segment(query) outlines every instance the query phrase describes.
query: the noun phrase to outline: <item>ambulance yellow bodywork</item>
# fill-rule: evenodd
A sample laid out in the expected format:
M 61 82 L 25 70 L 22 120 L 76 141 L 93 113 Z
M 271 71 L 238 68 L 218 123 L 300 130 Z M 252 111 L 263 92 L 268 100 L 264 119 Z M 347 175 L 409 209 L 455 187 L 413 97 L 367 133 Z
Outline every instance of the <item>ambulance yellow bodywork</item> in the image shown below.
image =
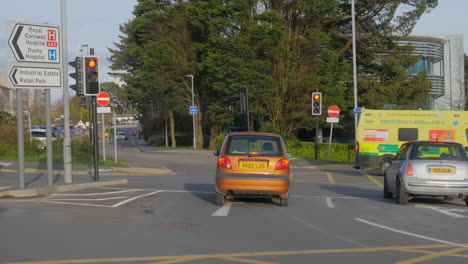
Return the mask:
M 468 111 L 443 111 L 421 110 L 380 110 L 362 109 L 359 117 L 358 128 L 356 136 L 356 168 L 365 167 L 379 168 L 383 171 L 387 165 L 382 159 L 386 157 L 394 157 L 402 143 L 415 140 L 427 140 L 450 141 L 458 142 L 468 147 Z

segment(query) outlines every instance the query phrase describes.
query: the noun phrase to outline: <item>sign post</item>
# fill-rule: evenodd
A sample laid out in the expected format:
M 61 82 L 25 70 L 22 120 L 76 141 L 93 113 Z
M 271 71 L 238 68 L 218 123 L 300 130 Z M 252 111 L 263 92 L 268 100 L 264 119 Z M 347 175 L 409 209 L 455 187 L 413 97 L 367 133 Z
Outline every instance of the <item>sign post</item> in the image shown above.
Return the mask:
M 17 99 L 17 112 L 18 124 L 22 124 L 22 89 L 45 89 L 46 97 L 46 137 L 47 157 L 48 185 L 53 185 L 52 178 L 52 148 L 51 143 L 52 139 L 51 134 L 51 119 L 50 88 L 60 88 L 62 84 L 61 44 L 60 27 L 46 24 L 39 24 L 23 23 L 7 21 L 7 36 L 9 49 L 7 49 L 8 73 L 8 88 L 16 89 Z M 20 186 L 21 190 L 25 188 L 24 181 L 24 147 L 22 127 L 18 126 L 18 151 Z
M 328 108 L 328 115 L 327 122 L 331 123 L 331 126 L 329 139 L 328 158 L 328 160 L 330 160 L 331 146 L 333 131 L 333 125 L 334 123 L 338 123 L 339 120 L 338 117 L 340 113 L 340 109 L 337 106 L 333 105 Z
M 102 106 L 97 109 L 104 108 L 109 108 L 109 110 L 110 110 L 110 107 L 106 107 L 110 102 L 110 96 L 108 93 L 104 92 L 100 92 L 96 99 L 97 104 L 100 106 Z M 110 113 L 110 111 L 104 111 L 103 112 L 102 110 L 97 112 L 101 112 L 102 122 L 102 135 L 103 155 L 103 161 L 106 161 L 105 137 L 105 121 L 104 114 L 105 112 Z

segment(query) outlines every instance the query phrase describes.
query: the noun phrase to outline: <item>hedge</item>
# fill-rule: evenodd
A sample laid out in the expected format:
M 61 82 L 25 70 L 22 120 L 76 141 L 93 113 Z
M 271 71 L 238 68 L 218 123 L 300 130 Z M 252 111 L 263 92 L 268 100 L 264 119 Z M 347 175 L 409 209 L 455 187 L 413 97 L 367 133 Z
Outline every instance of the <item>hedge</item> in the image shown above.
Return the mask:
M 315 158 L 315 143 L 313 142 L 294 141 L 290 140 L 285 140 L 286 147 L 287 151 L 293 155 L 293 157 L 311 158 Z M 338 161 L 353 162 L 355 161 L 355 148 L 353 144 L 336 143 L 332 143 L 330 153 L 330 160 Z M 328 155 L 329 143 L 318 143 L 318 160 L 328 160 Z M 225 136 L 218 136 L 215 140 L 216 149 L 220 149 L 224 140 Z

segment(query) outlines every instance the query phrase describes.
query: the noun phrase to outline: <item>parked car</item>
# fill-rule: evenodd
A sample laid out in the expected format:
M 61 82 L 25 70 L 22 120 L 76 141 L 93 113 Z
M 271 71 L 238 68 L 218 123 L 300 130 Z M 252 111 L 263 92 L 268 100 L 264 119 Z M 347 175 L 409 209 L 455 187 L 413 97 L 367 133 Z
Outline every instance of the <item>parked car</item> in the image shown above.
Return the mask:
M 292 156 L 286 152 L 286 148 L 282 138 L 278 134 L 251 132 L 235 132 L 227 135 L 220 151 L 213 153 L 218 157 L 217 161 L 215 190 L 216 192 L 216 204 L 221 205 L 225 204 L 226 199 L 231 199 L 235 196 L 268 196 L 278 200 L 281 206 L 288 206 L 288 202 L 290 194 L 290 167 L 289 158 Z
M 390 164 L 384 172 L 384 198 L 392 198 L 395 193 L 397 204 L 407 204 L 409 199 L 416 196 L 428 196 L 463 199 L 468 207 L 468 159 L 464 147 L 460 144 L 455 142 L 435 141 L 412 141 L 403 144 L 398 151 L 394 159 L 388 158 L 385 160 Z

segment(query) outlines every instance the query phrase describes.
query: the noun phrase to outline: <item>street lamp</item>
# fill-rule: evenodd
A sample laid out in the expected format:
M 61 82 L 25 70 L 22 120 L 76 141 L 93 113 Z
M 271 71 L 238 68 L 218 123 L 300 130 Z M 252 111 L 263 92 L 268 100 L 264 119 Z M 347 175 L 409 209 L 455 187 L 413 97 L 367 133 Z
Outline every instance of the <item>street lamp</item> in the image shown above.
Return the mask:
M 355 112 L 358 106 L 357 81 L 357 73 L 356 52 L 356 38 L 355 19 L 355 0 L 351 0 L 351 6 L 352 28 L 352 49 L 353 57 L 352 55 L 353 73 L 353 85 L 354 105 Z M 357 135 L 358 117 L 358 113 L 356 112 L 354 113 L 355 129 L 355 145 L 357 148 Z
M 191 78 L 191 82 L 192 100 L 192 106 L 195 106 L 194 97 L 194 76 L 192 75 L 186 75 L 186 77 L 190 77 Z M 195 150 L 196 148 L 196 136 L 195 119 L 195 114 L 192 114 L 193 118 L 193 146 Z

